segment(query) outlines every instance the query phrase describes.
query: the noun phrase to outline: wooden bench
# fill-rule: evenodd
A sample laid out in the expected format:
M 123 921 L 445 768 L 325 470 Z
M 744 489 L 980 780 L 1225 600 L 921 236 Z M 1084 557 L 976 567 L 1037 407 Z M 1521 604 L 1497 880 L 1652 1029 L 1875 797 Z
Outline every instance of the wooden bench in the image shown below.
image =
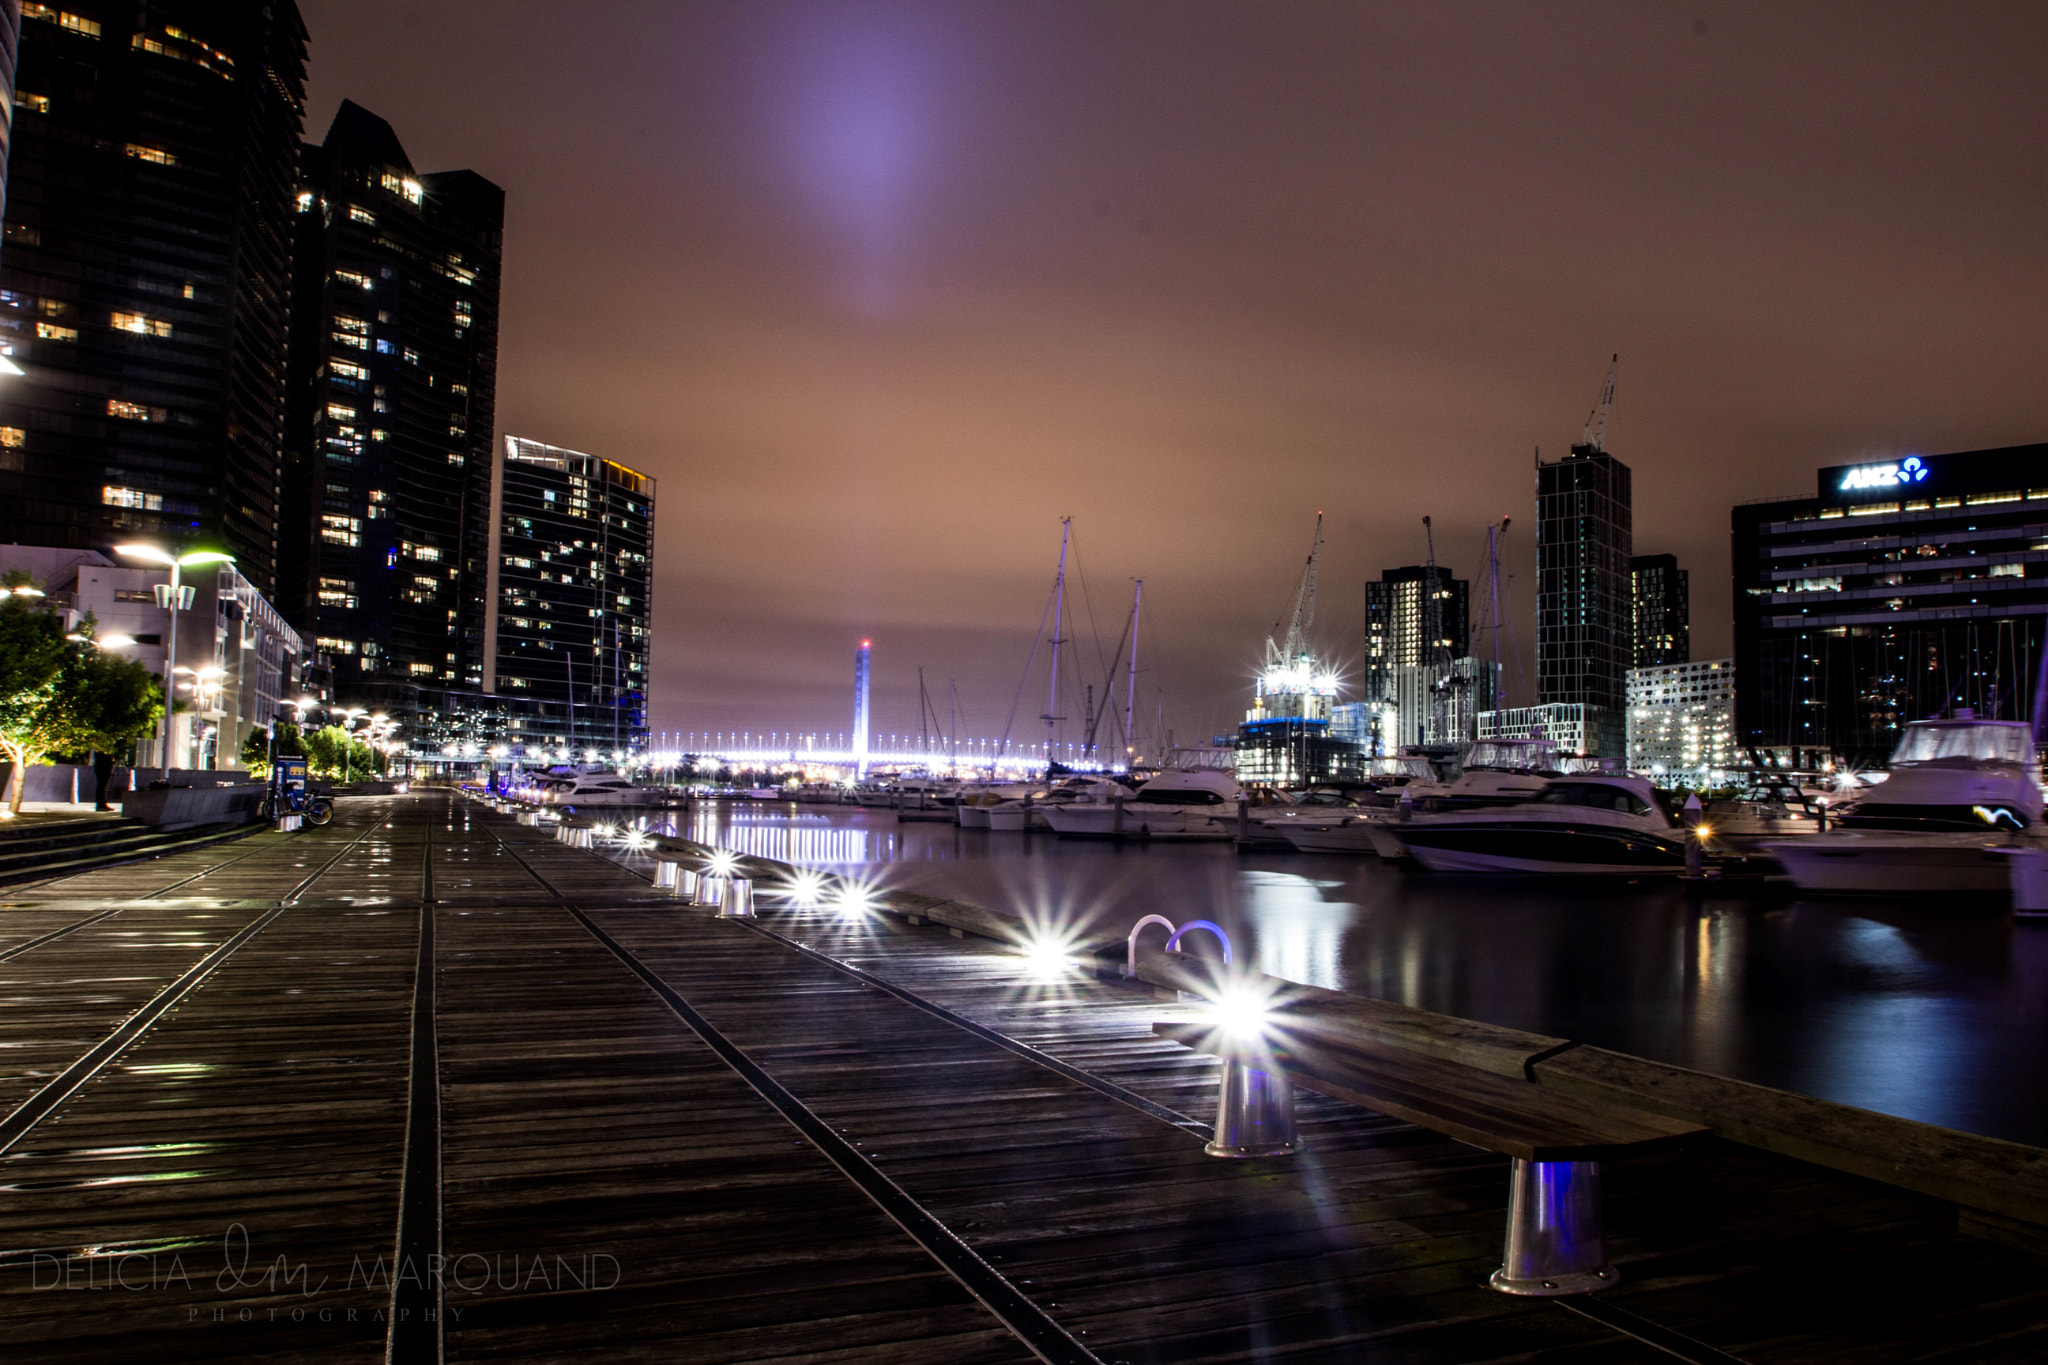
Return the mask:
M 1250 1037 L 1210 1023 L 1155 1023 L 1155 1035 L 1222 1057 L 1225 1062 L 1213 1154 L 1227 1156 L 1274 1155 L 1293 1150 L 1292 1085 L 1302 1087 L 1410 1122 L 1512 1159 L 1512 1184 L 1503 1262 L 1490 1284 L 1505 1293 L 1542 1296 L 1582 1293 L 1611 1286 L 1618 1277 L 1605 1258 L 1600 1201 L 1600 1162 L 1682 1141 L 1709 1131 L 1703 1125 L 1650 1112 L 1562 1095 L 1523 1080 L 1394 1046 L 1332 1035 L 1311 1014 L 1291 1018 L 1284 1006 L 1269 1012 Z

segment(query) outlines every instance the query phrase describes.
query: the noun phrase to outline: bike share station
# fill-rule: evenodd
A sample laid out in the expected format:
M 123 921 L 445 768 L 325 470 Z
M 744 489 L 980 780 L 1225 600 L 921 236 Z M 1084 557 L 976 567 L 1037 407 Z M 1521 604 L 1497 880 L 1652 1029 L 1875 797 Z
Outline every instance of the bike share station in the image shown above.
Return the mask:
M 332 799 L 309 791 L 307 759 L 302 756 L 277 756 L 272 761 L 267 807 L 276 829 L 281 832 L 295 831 L 307 826 L 322 827 L 331 821 L 333 814 Z

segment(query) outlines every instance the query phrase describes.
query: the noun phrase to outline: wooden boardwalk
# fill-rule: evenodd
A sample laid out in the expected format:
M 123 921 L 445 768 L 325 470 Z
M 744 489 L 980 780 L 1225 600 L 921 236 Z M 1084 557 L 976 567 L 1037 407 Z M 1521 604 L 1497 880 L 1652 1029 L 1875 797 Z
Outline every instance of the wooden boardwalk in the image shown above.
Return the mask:
M 760 925 L 718 920 L 651 892 L 643 867 L 568 848 L 459 797 L 424 795 L 346 800 L 326 831 L 273 835 L 10 891 L 0 910 L 0 1203 L 0 1335 L 9 1361 L 320 1360 L 977 1361 L 1629 1361 L 1667 1358 L 1628 1329 L 1704 1361 L 2037 1360 L 2048 1354 L 2048 1274 L 2025 1254 L 1957 1235 L 1952 1206 L 1724 1143 L 1609 1166 L 1609 1246 L 1624 1280 L 1590 1312 L 1481 1288 L 1498 1259 L 1508 1176 L 1505 1161 L 1381 1115 L 1304 1094 L 1303 1156 L 1236 1163 L 1202 1155 L 1217 1064 L 1150 1034 L 1180 1007 L 1076 972 L 1037 981 L 1006 948 L 885 917 L 765 907 Z

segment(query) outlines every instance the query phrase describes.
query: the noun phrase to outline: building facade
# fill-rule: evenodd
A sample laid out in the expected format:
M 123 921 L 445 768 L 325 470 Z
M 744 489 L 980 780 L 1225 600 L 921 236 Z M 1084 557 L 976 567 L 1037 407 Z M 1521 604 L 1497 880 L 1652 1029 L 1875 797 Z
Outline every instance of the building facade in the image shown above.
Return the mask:
M 176 612 L 177 651 L 176 698 L 187 707 L 171 716 L 171 768 L 243 769 L 239 751 L 250 732 L 290 716 L 289 704 L 300 696 L 311 654 L 308 644 L 235 565 L 223 564 L 189 572 L 182 581 L 194 589 L 192 605 Z M 90 613 L 101 647 L 142 663 L 161 680 L 168 660 L 172 613 L 158 602 L 156 586 L 169 584 L 168 569 L 117 564 L 96 552 L 0 544 L 0 570 L 26 569 L 74 627 Z M 163 751 L 161 727 L 157 739 L 141 741 L 137 758 L 141 768 L 159 767 Z
M 23 4 L 0 273 L 0 338 L 26 373 L 0 386 L 0 541 L 105 550 L 121 539 L 196 542 L 234 554 L 241 572 L 266 597 L 275 591 L 294 162 L 302 125 L 307 33 L 291 0 L 157 0 L 145 5 L 66 0 L 65 5 Z
M 1879 460 L 1822 468 L 1815 497 L 1741 505 L 1732 511 L 1738 739 L 1754 756 L 1816 767 L 1829 756 L 1858 766 L 1885 760 L 1905 722 L 1969 707 L 1984 717 L 2031 720 L 2048 628 L 2048 443 L 1991 450 Z
M 603 755 L 642 753 L 647 747 L 655 480 L 610 460 L 508 435 L 494 460 L 488 600 L 492 606 L 485 690 L 564 706 L 571 747 Z
M 1593 728 L 1591 708 L 1579 703 L 1548 703 L 1530 707 L 1499 709 L 1480 713 L 1477 719 L 1477 740 L 1547 738 L 1553 742 L 1562 756 L 1585 756 Z
M 418 175 L 388 123 L 345 100 L 322 143 L 301 149 L 295 220 L 290 387 L 284 479 L 285 523 L 280 592 L 284 608 L 332 661 L 338 693 L 386 682 L 480 690 L 486 673 L 488 553 L 503 192 L 470 170 Z
M 1472 713 L 1493 704 L 1490 688 L 1482 698 L 1474 688 L 1476 663 L 1468 657 L 1470 585 L 1443 566 L 1412 565 L 1383 571 L 1379 580 L 1365 584 L 1365 660 L 1362 699 L 1371 706 L 1372 732 L 1367 751 L 1375 756 L 1391 755 L 1404 745 L 1454 743 L 1471 738 Z
M 1632 481 L 1630 468 L 1594 444 L 1579 444 L 1565 458 L 1551 463 L 1537 462 L 1537 704 L 1585 706 L 1582 754 L 1619 758 L 1624 746 L 1625 673 L 1631 662 Z
M 1640 669 L 1683 663 L 1690 660 L 1689 607 L 1689 572 L 1679 567 L 1674 555 L 1634 556 L 1630 562 L 1631 586 L 1631 667 Z
M 1719 785 L 1745 763 L 1735 736 L 1735 667 L 1732 658 L 1631 669 L 1627 678 L 1627 766 L 1632 771 L 1649 775 L 1662 782 L 1700 786 Z

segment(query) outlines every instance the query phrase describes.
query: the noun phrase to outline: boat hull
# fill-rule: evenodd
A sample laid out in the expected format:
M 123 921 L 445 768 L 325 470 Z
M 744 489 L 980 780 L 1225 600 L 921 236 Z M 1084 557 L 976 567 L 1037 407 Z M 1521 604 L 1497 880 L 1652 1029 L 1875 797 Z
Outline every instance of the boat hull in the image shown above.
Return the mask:
M 1684 873 L 1685 851 L 1682 841 L 1596 825 L 1443 823 L 1416 821 L 1388 828 L 1408 854 L 1429 871 L 1441 872 L 1568 876 L 1625 876 L 1676 875 Z
M 990 828 L 989 807 L 977 805 L 963 801 L 955 809 L 957 823 L 961 828 L 986 830 Z
M 2010 890 L 2010 852 L 2016 848 L 2039 846 L 2039 840 L 2013 841 L 1971 834 L 1913 835 L 1869 831 L 1846 831 L 1763 845 L 1802 891 L 1865 896 L 1942 893 L 2004 894 Z

